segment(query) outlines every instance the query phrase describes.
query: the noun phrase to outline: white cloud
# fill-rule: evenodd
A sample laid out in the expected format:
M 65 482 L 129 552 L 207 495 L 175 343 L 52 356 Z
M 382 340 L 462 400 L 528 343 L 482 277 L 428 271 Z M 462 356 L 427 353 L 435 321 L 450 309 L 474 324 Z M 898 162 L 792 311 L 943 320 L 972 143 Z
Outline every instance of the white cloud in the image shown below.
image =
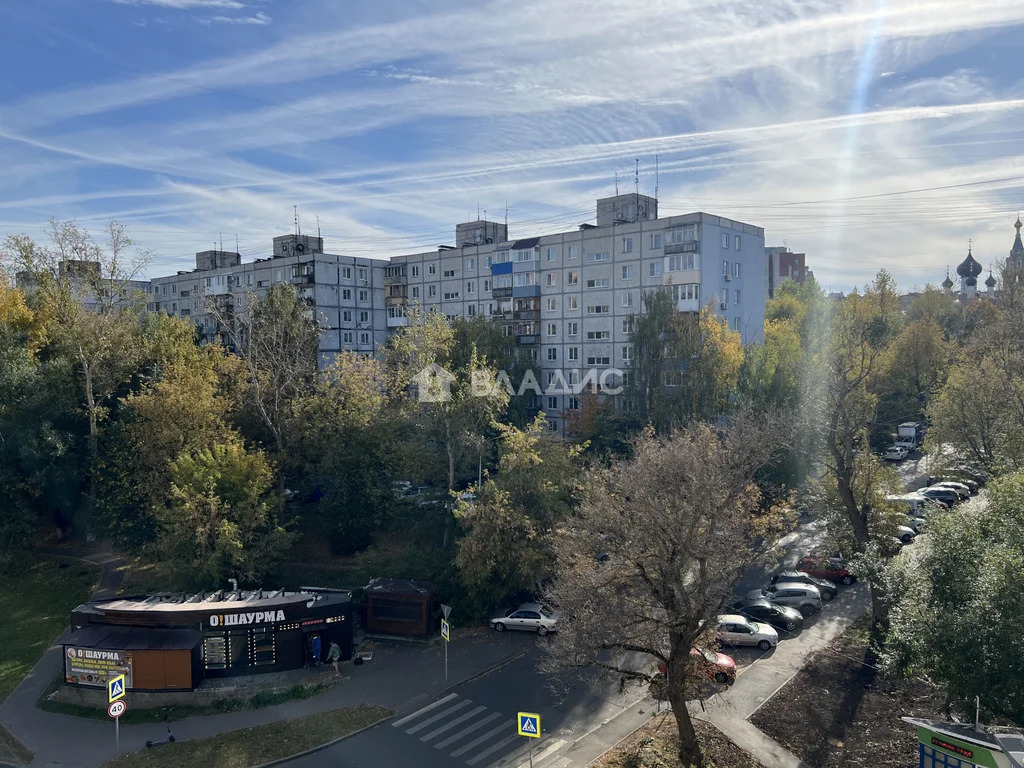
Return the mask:
M 113 0 L 115 4 L 137 6 L 151 6 L 179 10 L 212 9 L 229 9 L 238 10 L 244 8 L 246 4 L 233 0 Z
M 269 25 L 273 19 L 262 12 L 257 12 L 256 16 L 242 16 L 238 17 L 218 16 L 214 16 L 207 20 L 199 20 L 202 22 L 206 22 L 236 25 Z

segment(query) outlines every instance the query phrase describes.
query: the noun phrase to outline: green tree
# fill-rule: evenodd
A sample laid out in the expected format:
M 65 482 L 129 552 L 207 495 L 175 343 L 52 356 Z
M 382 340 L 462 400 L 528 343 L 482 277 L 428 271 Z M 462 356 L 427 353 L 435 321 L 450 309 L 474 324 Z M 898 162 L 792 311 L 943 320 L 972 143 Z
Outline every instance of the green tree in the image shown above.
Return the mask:
M 217 443 L 211 447 L 182 453 L 171 464 L 171 495 L 169 504 L 157 513 L 159 536 L 156 549 L 177 583 L 196 588 L 215 588 L 230 576 L 252 585 L 258 584 L 262 576 L 278 564 L 291 545 L 293 536 L 279 522 L 281 497 L 274 489 L 274 468 L 264 452 L 248 450 L 236 439 Z

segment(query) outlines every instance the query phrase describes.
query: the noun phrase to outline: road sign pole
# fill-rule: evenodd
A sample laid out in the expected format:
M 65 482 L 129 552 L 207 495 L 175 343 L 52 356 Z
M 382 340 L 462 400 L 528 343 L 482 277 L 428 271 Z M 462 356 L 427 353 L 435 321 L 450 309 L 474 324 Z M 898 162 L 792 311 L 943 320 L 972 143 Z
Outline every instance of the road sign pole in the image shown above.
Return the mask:
M 116 754 L 120 755 L 119 738 L 119 718 L 115 718 L 115 736 Z M 532 765 L 532 757 L 531 759 L 531 767 Z
M 447 640 L 444 644 L 445 654 L 444 652 L 445 666 L 445 681 L 448 682 L 448 644 Z
M 450 639 L 450 625 L 447 624 L 452 608 L 450 605 L 442 604 L 441 607 L 443 615 L 442 630 L 444 645 L 444 655 L 445 677 L 445 681 L 448 682 L 448 646 Z
M 529 747 L 529 764 L 530 768 L 533 768 L 533 750 L 532 752 L 533 739 L 528 739 Z

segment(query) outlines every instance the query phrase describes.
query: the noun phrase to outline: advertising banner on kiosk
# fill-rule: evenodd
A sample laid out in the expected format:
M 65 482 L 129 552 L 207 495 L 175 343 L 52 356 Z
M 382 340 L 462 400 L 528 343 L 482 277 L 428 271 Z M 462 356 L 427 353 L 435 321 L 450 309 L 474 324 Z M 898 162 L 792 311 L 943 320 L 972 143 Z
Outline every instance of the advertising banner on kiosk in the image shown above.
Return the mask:
M 106 687 L 107 679 L 124 674 L 126 688 L 132 688 L 132 659 L 131 652 L 90 648 L 80 648 L 67 646 L 65 658 L 65 676 L 68 683 L 87 686 Z

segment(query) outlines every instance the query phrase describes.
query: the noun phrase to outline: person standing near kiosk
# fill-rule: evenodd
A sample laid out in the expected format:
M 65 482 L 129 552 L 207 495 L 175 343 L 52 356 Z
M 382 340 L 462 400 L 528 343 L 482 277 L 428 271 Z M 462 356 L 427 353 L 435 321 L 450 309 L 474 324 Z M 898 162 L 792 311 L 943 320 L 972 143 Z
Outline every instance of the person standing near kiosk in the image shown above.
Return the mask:
M 320 662 L 322 643 L 320 635 L 316 634 L 313 638 L 312 643 L 312 662 L 313 666 L 319 666 Z

